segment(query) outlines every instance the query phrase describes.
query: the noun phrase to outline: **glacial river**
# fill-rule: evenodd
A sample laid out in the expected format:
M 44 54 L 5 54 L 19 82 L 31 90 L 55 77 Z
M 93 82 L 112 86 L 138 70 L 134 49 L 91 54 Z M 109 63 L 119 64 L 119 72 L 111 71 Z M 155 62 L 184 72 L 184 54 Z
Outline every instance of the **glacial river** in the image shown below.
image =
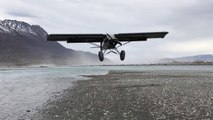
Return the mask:
M 202 71 L 213 71 L 213 65 L 196 66 L 189 66 L 86 66 L 66 67 L 62 67 L 58 68 L 54 67 L 46 68 L 0 68 L 0 120 L 14 120 L 21 119 L 22 116 L 26 114 L 35 112 L 36 110 L 44 104 L 50 99 L 54 99 L 53 95 L 54 96 L 61 93 L 65 88 L 72 86 L 71 81 L 87 79 L 78 75 L 94 75 L 107 74 L 109 70 L 124 71 L 151 71 L 174 70 L 179 70 Z

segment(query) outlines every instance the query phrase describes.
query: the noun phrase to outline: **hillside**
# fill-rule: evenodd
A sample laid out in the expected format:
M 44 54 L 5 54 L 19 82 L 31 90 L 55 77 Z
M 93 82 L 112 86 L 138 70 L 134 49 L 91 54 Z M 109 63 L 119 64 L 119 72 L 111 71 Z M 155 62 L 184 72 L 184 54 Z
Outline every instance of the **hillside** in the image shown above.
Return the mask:
M 36 65 L 44 64 L 51 65 L 66 65 L 87 64 L 95 64 L 99 63 L 97 55 L 91 53 L 85 52 L 76 51 L 71 49 L 68 49 L 64 47 L 60 44 L 56 42 L 51 42 L 46 40 L 47 34 L 47 32 L 41 27 L 37 25 L 31 25 L 25 22 L 18 21 L 14 20 L 3 20 L 5 21 L 0 21 L 0 66 L 15 66 Z
M 180 63 L 196 63 L 194 64 L 199 63 L 213 63 L 213 55 L 211 54 L 206 54 L 202 55 L 188 56 L 176 58 L 165 58 L 158 61 L 157 63 L 164 63 L 162 64 L 167 63 L 171 64 Z

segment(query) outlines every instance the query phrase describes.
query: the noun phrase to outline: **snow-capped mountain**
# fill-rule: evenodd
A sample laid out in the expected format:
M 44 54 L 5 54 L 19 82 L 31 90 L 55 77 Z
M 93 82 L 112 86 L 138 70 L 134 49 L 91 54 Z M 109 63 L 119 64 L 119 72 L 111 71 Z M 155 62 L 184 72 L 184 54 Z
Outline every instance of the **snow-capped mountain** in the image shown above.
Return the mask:
M 77 64 L 86 64 L 86 63 L 90 64 L 99 63 L 97 55 L 89 53 L 83 52 L 75 51 L 71 49 L 67 49 L 57 42 L 55 42 L 47 41 L 47 34 L 48 34 L 44 29 L 37 25 L 31 25 L 25 22 L 14 20 L 2 20 L 4 21 L 0 21 L 0 66 L 26 65 L 41 64 L 48 64 L 65 65 L 70 64 L 68 65 Z
M 36 32 L 33 30 L 34 26 L 32 26 L 27 23 L 14 20 L 3 20 L 5 21 L 0 21 L 0 32 L 6 32 L 10 33 L 15 31 L 18 32 L 22 32 L 31 33 L 35 35 L 36 35 Z
M 201 62 L 213 62 L 213 55 L 211 54 L 206 54 L 202 55 L 188 56 L 184 57 L 174 58 L 167 58 L 159 60 L 157 63 L 186 63 Z

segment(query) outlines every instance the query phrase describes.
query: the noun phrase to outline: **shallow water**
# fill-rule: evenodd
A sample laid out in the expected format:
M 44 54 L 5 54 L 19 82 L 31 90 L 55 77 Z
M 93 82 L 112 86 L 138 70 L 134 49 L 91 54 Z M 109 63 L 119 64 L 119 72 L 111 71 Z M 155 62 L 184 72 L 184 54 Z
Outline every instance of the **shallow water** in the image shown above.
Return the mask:
M 47 100 L 63 91 L 63 90 L 72 85 L 71 82 L 80 79 L 84 78 L 77 75 L 90 75 L 107 74 L 108 70 L 127 71 L 125 70 L 132 71 L 162 71 L 166 70 L 173 71 L 171 70 L 188 71 L 186 70 L 195 71 L 213 71 L 213 66 L 208 66 L 203 66 L 86 66 L 72 67 L 50 68 L 1 68 L 0 71 L 0 119 L 9 120 L 15 120 L 19 118 L 28 112 L 35 112 L 38 107 L 43 105 Z
M 102 74 L 104 73 L 94 70 L 90 70 L 90 68 L 74 67 L 70 67 L 72 68 L 21 68 L 7 69 L 5 68 L 0 70 L 0 119 L 3 120 L 7 120 L 16 119 L 24 114 L 28 111 L 33 112 L 36 108 L 40 106 L 45 102 L 52 96 L 56 94 L 58 94 L 64 89 L 65 89 L 71 85 L 71 81 L 79 79 L 82 79 L 82 77 L 78 76 L 79 74 L 83 75 L 94 74 Z

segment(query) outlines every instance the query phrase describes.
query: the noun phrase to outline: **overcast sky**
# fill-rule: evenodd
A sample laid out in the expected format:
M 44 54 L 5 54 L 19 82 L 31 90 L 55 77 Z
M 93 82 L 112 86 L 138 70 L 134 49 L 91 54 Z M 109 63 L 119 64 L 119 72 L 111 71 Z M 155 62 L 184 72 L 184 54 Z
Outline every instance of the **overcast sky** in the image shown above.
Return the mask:
M 152 39 L 145 42 L 133 42 L 120 48 L 126 50 L 126 59 L 124 63 L 152 63 L 161 58 L 183 56 L 201 54 L 213 54 L 213 0 L 0 0 L 0 20 L 9 19 L 14 19 L 24 21 L 33 24 L 37 24 L 41 26 L 49 33 L 108 33 L 149 32 L 168 31 L 169 33 L 165 39 Z M 96 54 L 100 49 L 90 49 L 91 45 L 85 44 L 68 44 L 62 43 L 66 47 L 83 51 L 89 51 Z M 119 62 L 119 56 L 110 54 L 106 56 L 115 62 Z

